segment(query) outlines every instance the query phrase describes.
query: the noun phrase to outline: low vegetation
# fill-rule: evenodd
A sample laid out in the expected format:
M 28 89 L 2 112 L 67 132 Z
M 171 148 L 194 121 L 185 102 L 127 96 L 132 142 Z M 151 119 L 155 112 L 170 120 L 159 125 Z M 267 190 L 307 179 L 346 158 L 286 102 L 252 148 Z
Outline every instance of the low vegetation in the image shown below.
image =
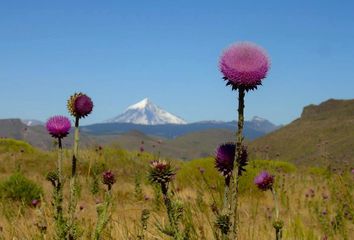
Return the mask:
M 284 222 L 283 239 L 349 239 L 354 234 L 353 175 L 349 169 L 339 169 L 335 171 L 321 167 L 301 168 L 280 160 L 251 160 L 244 175 L 240 178 L 240 239 L 269 239 L 274 238 L 272 223 L 274 218 L 274 206 L 271 193 L 260 191 L 253 183 L 254 178 L 262 169 L 274 174 L 275 186 L 279 196 L 280 214 Z M 168 229 L 169 223 L 161 191 L 149 182 L 148 177 L 150 162 L 157 159 L 157 153 L 130 152 L 117 148 L 97 148 L 80 151 L 80 161 L 78 168 L 79 195 L 75 218 L 78 223 L 79 239 L 92 239 L 97 231 L 97 214 L 104 212 L 107 186 L 103 184 L 102 173 L 110 168 L 115 175 L 115 182 L 112 186 L 110 203 L 105 213 L 108 220 L 101 230 L 101 239 L 170 239 L 162 230 Z M 28 147 L 24 152 L 20 146 L 28 146 L 22 142 L 1 139 L 0 149 L 6 145 L 6 151 L 1 151 L 0 164 L 0 190 L 2 198 L 0 204 L 0 239 L 55 239 L 55 227 L 53 222 L 52 193 L 51 184 L 45 179 L 47 174 L 55 165 L 57 152 L 44 152 Z M 214 239 L 216 218 L 215 208 L 222 205 L 223 191 L 223 178 L 214 167 L 214 159 L 210 157 L 186 162 L 171 160 L 171 165 L 176 171 L 176 175 L 171 181 L 169 192 L 173 202 L 178 203 L 180 211 L 179 229 L 188 233 L 188 239 Z M 71 151 L 66 149 L 64 153 L 64 176 L 70 176 Z M 64 179 L 64 198 L 69 197 L 70 193 L 66 187 L 70 181 Z M 32 204 L 32 200 L 39 200 L 38 204 Z

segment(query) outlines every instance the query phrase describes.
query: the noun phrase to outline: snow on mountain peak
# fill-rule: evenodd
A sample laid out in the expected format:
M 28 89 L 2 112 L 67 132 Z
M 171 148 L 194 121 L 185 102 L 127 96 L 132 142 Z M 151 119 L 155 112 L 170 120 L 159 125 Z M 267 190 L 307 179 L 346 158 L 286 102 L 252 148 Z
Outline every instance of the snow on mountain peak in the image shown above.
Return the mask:
M 151 101 L 147 98 L 145 98 L 139 102 L 132 105 L 127 108 L 128 109 L 142 109 L 146 108 L 147 105 L 151 104 Z
M 159 107 L 147 98 L 144 98 L 143 100 L 128 107 L 125 112 L 114 118 L 107 121 L 108 122 L 121 122 L 139 124 L 147 125 L 170 124 L 187 124 L 184 120 L 170 113 Z
M 254 116 L 251 121 L 256 122 L 263 122 L 268 121 L 266 119 L 256 116 Z

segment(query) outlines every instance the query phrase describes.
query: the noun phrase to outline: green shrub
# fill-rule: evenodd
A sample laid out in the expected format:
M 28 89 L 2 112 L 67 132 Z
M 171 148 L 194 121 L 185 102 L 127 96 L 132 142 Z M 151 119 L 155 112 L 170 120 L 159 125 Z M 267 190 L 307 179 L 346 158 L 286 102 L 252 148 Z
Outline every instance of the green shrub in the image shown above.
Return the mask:
M 320 167 L 309 167 L 308 169 L 308 173 L 313 174 L 311 175 L 325 176 L 325 175 L 327 171 L 327 169 L 323 167 L 322 168 Z
M 201 172 L 200 174 L 200 169 L 204 169 L 204 175 L 210 184 L 217 186 L 220 186 L 220 190 L 222 190 L 224 181 L 220 173 L 216 170 L 213 158 L 209 157 L 210 158 L 205 158 L 197 159 L 187 162 L 181 163 L 179 164 L 181 168 L 177 171 L 176 180 L 180 187 L 195 187 L 195 185 L 198 185 L 203 182 Z
M 23 202 L 27 204 L 30 204 L 33 199 L 39 199 L 43 192 L 41 187 L 39 186 L 34 182 L 25 177 L 22 173 L 18 172 L 16 172 L 7 179 L 7 180 L 0 182 L 0 195 L 2 198 L 9 199 L 14 201 L 18 201 Z
M 214 158 L 209 158 L 197 159 L 184 163 L 181 168 L 177 173 L 176 179 L 180 186 L 184 187 L 191 186 L 193 187 L 193 183 L 198 184 L 203 181 L 199 170 L 201 167 L 205 171 L 204 175 L 210 184 L 215 185 L 219 190 L 223 190 L 223 185 L 224 181 L 222 176 L 215 168 Z M 263 170 L 267 170 L 273 174 L 280 173 L 291 173 L 296 171 L 296 167 L 292 164 L 287 162 L 280 161 L 266 160 L 254 160 L 249 162 L 248 166 L 246 167 L 247 171 L 244 173 L 240 179 L 240 186 L 239 191 L 240 193 L 249 192 L 259 192 L 254 185 L 254 178 Z
M 267 170 L 273 172 L 291 173 L 296 171 L 296 166 L 291 163 L 283 161 L 275 160 L 254 160 L 252 161 L 251 161 L 248 167 L 251 167 L 263 170 Z
M 0 139 L 0 152 L 13 152 L 18 153 L 22 152 L 27 153 L 34 153 L 35 151 L 35 149 L 29 144 L 23 141 L 12 139 Z

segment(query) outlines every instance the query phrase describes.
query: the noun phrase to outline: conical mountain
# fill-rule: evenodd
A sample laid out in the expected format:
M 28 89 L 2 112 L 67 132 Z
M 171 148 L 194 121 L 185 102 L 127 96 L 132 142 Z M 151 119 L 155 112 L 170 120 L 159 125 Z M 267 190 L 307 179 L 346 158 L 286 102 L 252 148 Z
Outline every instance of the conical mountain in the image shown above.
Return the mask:
M 105 122 L 114 123 L 130 123 L 146 125 L 172 124 L 187 124 L 183 119 L 176 116 L 159 107 L 147 98 L 146 98 L 141 101 L 128 107 L 123 113 Z

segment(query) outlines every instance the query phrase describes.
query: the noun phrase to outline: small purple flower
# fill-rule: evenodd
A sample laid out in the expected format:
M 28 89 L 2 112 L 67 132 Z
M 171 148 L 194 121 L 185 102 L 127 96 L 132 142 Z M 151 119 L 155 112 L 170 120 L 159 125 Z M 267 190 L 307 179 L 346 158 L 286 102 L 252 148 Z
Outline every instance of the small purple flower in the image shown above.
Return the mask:
M 103 176 L 103 183 L 108 186 L 109 191 L 110 190 L 112 186 L 116 181 L 116 179 L 114 173 L 110 170 L 106 171 L 105 171 L 102 176 Z
M 140 150 L 141 153 L 145 151 L 144 147 L 142 145 L 139 150 Z
M 256 184 L 258 188 L 264 191 L 272 189 L 274 181 L 274 177 L 267 172 L 266 171 L 262 171 L 254 180 L 255 185 Z
M 315 196 L 315 190 L 311 188 L 309 190 L 309 194 L 313 199 Z
M 35 208 L 39 206 L 40 204 L 40 200 L 36 199 L 34 199 L 31 201 L 31 205 Z
M 46 127 L 48 131 L 52 137 L 60 139 L 67 136 L 68 135 L 71 128 L 71 124 L 69 119 L 67 117 L 63 116 L 54 116 L 50 118 L 49 118 L 46 124 Z
M 205 168 L 199 167 L 198 168 L 201 174 L 204 174 L 205 172 Z
M 330 196 L 326 193 L 322 193 L 322 196 L 323 200 L 327 200 L 329 197 Z
M 351 171 L 352 174 L 354 174 L 354 167 Z
M 76 93 L 70 97 L 67 104 L 70 114 L 76 117 L 80 118 L 85 117 L 91 113 L 93 108 L 93 103 L 90 97 L 89 98 L 86 94 L 80 93 Z
M 226 176 L 230 176 L 232 172 L 234 164 L 235 151 L 235 147 L 236 148 L 234 143 L 224 143 L 226 144 L 222 144 L 217 148 L 215 156 L 215 166 L 218 171 L 223 175 Z
M 270 67 L 270 62 L 268 57 L 264 50 L 260 47 L 252 43 L 246 42 L 240 42 L 232 45 L 224 51 L 220 59 L 219 66 L 221 71 L 224 76 L 224 80 L 227 80 L 227 85 L 231 85 L 233 89 L 243 88 L 247 90 L 252 90 L 258 87 L 256 85 L 261 85 L 261 81 L 265 78 Z

